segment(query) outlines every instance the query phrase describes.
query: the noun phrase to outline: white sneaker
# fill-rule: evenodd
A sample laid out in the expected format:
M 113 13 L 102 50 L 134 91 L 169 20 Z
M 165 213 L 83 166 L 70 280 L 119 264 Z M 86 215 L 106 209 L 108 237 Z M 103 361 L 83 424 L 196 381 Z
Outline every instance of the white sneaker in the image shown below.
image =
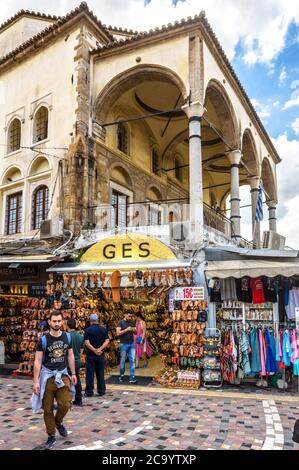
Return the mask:
M 263 382 L 261 379 L 257 381 L 255 385 L 258 387 L 261 387 L 262 386 L 262 382 Z

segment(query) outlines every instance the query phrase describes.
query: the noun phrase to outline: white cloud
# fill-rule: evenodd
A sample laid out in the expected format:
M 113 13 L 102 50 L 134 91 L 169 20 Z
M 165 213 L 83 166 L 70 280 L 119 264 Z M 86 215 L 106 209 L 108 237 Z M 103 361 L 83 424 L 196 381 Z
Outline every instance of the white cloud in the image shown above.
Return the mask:
M 299 228 L 298 210 L 299 204 L 299 189 L 298 185 L 299 177 L 299 139 L 288 140 L 287 134 L 278 135 L 278 138 L 272 140 L 278 152 L 282 159 L 282 161 L 277 167 L 278 189 L 279 198 L 278 205 L 278 232 L 287 237 L 287 244 L 296 248 L 299 248 L 299 236 L 298 238 Z
M 286 67 L 287 66 L 283 66 L 280 72 L 279 79 L 279 86 L 283 86 L 285 83 L 288 76 L 287 74 Z
M 282 109 L 283 110 L 287 110 L 293 107 L 298 106 L 299 106 L 299 94 L 296 98 L 288 100 L 284 105 Z
M 284 105 L 282 109 L 282 110 L 286 110 L 299 105 L 299 80 L 296 80 L 291 83 L 291 89 L 295 90 L 292 92 L 290 100 L 287 101 Z
M 245 48 L 244 57 L 245 63 L 254 64 L 258 62 L 270 63 L 285 46 L 286 36 L 289 25 L 293 22 L 299 23 L 299 2 L 294 0 L 290 1 L 280 0 L 229 0 L 194 0 L 178 1 L 175 7 L 171 0 L 153 0 L 145 6 L 143 0 L 88 0 L 88 4 L 102 22 L 108 25 L 113 25 L 143 30 L 171 22 L 197 14 L 202 10 L 206 10 L 206 15 L 229 58 L 233 58 L 237 44 L 241 41 Z M 55 14 L 62 15 L 78 5 L 81 0 L 53 0 L 46 2 L 40 2 L 40 0 L 26 0 L 26 9 L 30 9 Z M 23 0 L 1 0 L 0 21 L 4 21 L 25 6 Z
M 292 127 L 295 133 L 295 134 L 299 135 L 299 116 L 296 120 L 295 118 L 295 121 L 291 123 L 291 127 Z
M 251 102 L 259 116 L 261 120 L 265 120 L 263 119 L 271 116 L 271 105 L 269 104 L 262 103 L 262 102 L 252 97 Z

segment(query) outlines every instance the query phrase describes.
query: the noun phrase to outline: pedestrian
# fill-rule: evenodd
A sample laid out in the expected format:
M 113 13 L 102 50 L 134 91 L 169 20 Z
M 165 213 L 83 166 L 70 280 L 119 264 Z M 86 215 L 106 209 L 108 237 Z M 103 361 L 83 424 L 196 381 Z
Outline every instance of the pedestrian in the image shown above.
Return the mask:
M 62 422 L 70 407 L 72 397 L 77 380 L 75 369 L 75 363 L 73 351 L 71 347 L 71 339 L 68 333 L 61 331 L 63 324 L 63 319 L 61 311 L 53 310 L 50 315 L 48 322 L 51 331 L 39 339 L 35 356 L 32 403 L 33 412 L 37 411 L 42 407 L 44 411 L 44 420 L 48 437 L 47 441 L 45 445 L 45 449 L 50 449 L 55 445 L 56 441 L 55 435 L 57 430 L 62 437 L 66 437 L 68 433 Z M 54 417 L 54 398 L 57 402 L 58 408 Z M 68 366 L 71 372 L 71 377 L 68 372 Z
M 67 321 L 67 330 L 71 337 L 71 345 L 73 350 L 75 361 L 75 371 L 77 379 L 75 399 L 73 402 L 73 405 L 78 406 L 82 406 L 82 386 L 80 377 L 81 359 L 81 355 L 83 351 L 83 345 L 84 341 L 83 337 L 76 329 L 76 320 L 69 318 Z
M 99 321 L 98 314 L 94 313 L 89 316 L 90 326 L 85 330 L 84 339 L 86 350 L 86 380 L 85 397 L 92 397 L 94 394 L 94 373 L 96 373 L 97 383 L 97 392 L 99 396 L 103 396 L 106 391 L 105 379 L 104 374 L 105 365 L 104 352 L 109 344 L 109 339 L 107 330 L 99 325 Z
M 125 367 L 126 363 L 126 358 L 129 357 L 130 371 L 130 376 L 129 383 L 135 384 L 137 381 L 135 377 L 135 351 L 134 334 L 136 334 L 136 330 L 135 323 L 132 318 L 132 312 L 125 312 L 124 316 L 124 320 L 121 320 L 118 324 L 117 330 L 116 332 L 118 337 L 120 337 L 120 375 L 119 379 L 120 383 L 124 382 Z
M 153 352 L 148 342 L 146 335 L 146 324 L 141 314 L 139 312 L 136 316 L 136 335 L 134 335 L 134 339 L 136 354 L 136 368 L 139 368 L 139 360 L 142 358 L 144 362 L 143 368 L 148 368 L 148 364 L 147 358 L 152 356 Z

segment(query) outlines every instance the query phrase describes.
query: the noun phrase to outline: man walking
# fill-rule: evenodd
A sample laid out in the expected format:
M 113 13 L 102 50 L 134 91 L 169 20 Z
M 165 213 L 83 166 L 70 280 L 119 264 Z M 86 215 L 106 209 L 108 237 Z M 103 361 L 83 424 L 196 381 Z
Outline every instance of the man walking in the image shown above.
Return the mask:
M 94 373 L 96 373 L 97 383 L 97 392 L 99 396 L 103 396 L 106 391 L 104 372 L 105 365 L 104 352 L 109 343 L 109 339 L 107 330 L 99 325 L 98 320 L 98 315 L 94 313 L 90 315 L 89 319 L 90 321 L 90 326 L 85 331 L 84 340 L 86 348 L 86 380 L 85 397 L 92 397 L 94 394 Z
M 63 321 L 62 312 L 55 310 L 51 312 L 48 322 L 50 329 L 49 333 L 43 336 L 38 342 L 34 365 L 34 378 L 32 402 L 32 409 L 35 412 L 42 407 L 44 411 L 44 420 L 48 436 L 48 439 L 45 445 L 45 449 L 50 449 L 55 445 L 56 441 L 55 434 L 57 429 L 59 433 L 62 437 L 66 437 L 68 433 L 62 423 L 65 416 L 69 409 L 71 401 L 71 395 L 77 382 L 75 371 L 75 362 L 69 334 L 61 331 Z M 57 402 L 58 407 L 56 415 L 54 417 L 54 401 L 55 397 Z M 70 377 L 68 373 L 68 366 L 72 372 Z
M 81 359 L 81 354 L 83 350 L 83 344 L 84 340 L 82 335 L 76 330 L 76 320 L 69 318 L 67 321 L 67 330 L 71 337 L 71 346 L 73 350 L 75 361 L 75 371 L 77 379 L 75 400 L 73 401 L 73 405 L 78 406 L 82 406 L 82 386 L 80 377 Z
M 121 357 L 120 362 L 120 375 L 119 380 L 122 384 L 124 381 L 125 367 L 127 355 L 129 359 L 130 369 L 130 376 L 129 383 L 134 384 L 137 382 L 135 375 L 135 353 L 134 334 L 136 334 L 136 330 L 135 323 L 132 319 L 132 315 L 129 311 L 124 314 L 124 320 L 121 320 L 118 324 L 117 330 L 116 332 L 118 337 L 120 337 L 120 353 Z

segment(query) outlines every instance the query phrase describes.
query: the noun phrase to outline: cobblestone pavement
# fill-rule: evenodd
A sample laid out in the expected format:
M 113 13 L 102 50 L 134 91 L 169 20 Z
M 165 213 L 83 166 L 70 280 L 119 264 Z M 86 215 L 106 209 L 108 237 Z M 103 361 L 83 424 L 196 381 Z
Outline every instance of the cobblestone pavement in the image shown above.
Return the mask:
M 278 449 L 293 450 L 292 433 L 294 422 L 299 416 L 299 397 L 278 397 L 249 395 L 232 393 L 194 392 L 151 390 L 141 387 L 109 386 L 105 397 L 86 398 L 82 408 L 73 407 L 66 417 L 65 424 L 69 432 L 68 438 L 57 437 L 56 449 L 128 449 L 132 450 L 139 449 L 153 450 L 236 449 L 243 450 Z M 43 421 L 42 412 L 33 415 L 30 407 L 31 381 L 11 378 L 6 379 L 0 378 L 0 450 L 31 450 L 43 444 L 46 438 Z

